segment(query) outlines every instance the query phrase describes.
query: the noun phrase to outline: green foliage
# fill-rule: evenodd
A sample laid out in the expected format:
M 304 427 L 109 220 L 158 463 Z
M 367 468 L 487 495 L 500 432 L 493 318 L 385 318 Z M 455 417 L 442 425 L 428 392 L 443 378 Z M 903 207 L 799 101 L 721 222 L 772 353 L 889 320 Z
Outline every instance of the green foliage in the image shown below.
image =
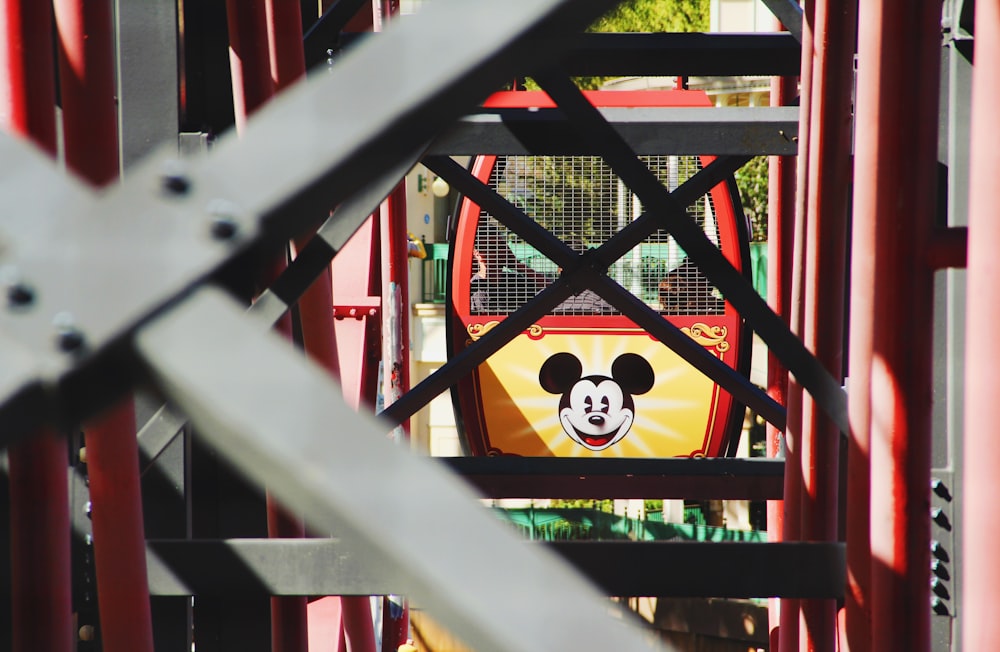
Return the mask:
M 752 159 L 735 174 L 736 181 L 745 213 L 751 224 L 751 241 L 767 241 L 768 185 L 768 156 L 759 156 Z
M 614 510 L 614 501 L 609 499 L 602 500 L 590 499 L 553 499 L 550 505 L 552 509 L 566 508 L 587 509 L 593 509 L 605 513 L 611 514 Z
M 613 10 L 594 23 L 589 30 L 595 32 L 703 32 L 709 30 L 709 0 L 629 0 L 620 4 Z
M 708 32 L 710 17 L 709 0 L 626 0 L 596 21 L 587 31 L 606 33 L 655 32 Z M 575 81 L 582 90 L 597 90 L 611 77 L 576 77 Z M 527 90 L 538 90 L 538 85 L 529 78 L 526 83 Z

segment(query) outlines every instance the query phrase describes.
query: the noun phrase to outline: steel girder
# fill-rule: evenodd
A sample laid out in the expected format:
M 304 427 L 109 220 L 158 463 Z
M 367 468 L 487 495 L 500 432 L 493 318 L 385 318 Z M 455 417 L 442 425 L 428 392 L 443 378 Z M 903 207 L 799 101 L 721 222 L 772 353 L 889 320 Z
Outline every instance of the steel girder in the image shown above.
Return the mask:
M 313 439 L 316 432 L 344 416 L 337 408 L 310 414 L 303 447 L 256 463 L 251 453 L 266 450 L 272 430 L 261 404 L 215 382 L 209 360 L 236 362 L 233 342 L 223 336 L 210 351 L 190 326 L 205 320 L 271 357 L 287 375 L 286 395 L 315 384 L 309 367 L 260 333 L 228 299 L 198 287 L 254 260 L 255 256 L 319 221 L 326 210 L 435 134 L 512 70 L 566 44 L 546 29 L 581 27 L 606 4 L 574 2 L 572 14 L 554 0 L 498 9 L 486 3 L 446 3 L 346 56 L 327 79 L 315 79 L 275 102 L 252 122 L 242 143 L 224 138 L 210 157 L 183 164 L 161 155 L 140 168 L 124 186 L 96 199 L 59 176 L 51 165 L 19 142 L 0 138 L 0 203 L 19 209 L 5 226 L 1 255 L 9 302 L 0 319 L 3 364 L 0 368 L 0 415 L 11 438 L 47 420 L 67 424 L 92 414 L 129 387 L 149 377 L 190 412 L 212 440 L 257 481 L 266 481 L 321 522 L 343 524 L 344 484 L 338 490 L 317 477 L 296 477 L 315 460 L 315 446 L 327 454 L 335 449 Z M 470 605 L 456 599 L 472 575 L 456 573 L 437 548 L 440 538 L 413 546 L 435 562 L 407 579 L 406 587 L 419 599 L 437 590 L 443 619 L 484 649 L 534 649 L 546 640 L 539 621 L 553 617 L 548 611 L 497 618 L 496 607 L 515 609 L 516 598 L 498 588 L 494 603 Z M 384 462 L 427 483 L 461 514 L 474 512 L 464 490 L 429 465 L 376 446 L 372 465 L 358 464 L 380 478 L 392 477 Z M 516 561 L 538 570 L 537 580 L 562 588 L 552 594 L 551 605 L 581 607 L 574 615 L 605 608 L 561 566 L 545 556 L 515 553 Z M 588 647 L 610 635 L 615 649 L 646 647 L 633 633 L 591 632 L 574 621 L 573 636 Z M 390 61 L 403 68 L 374 89 L 366 72 Z M 358 520 L 348 516 L 346 528 L 364 542 L 378 537 L 361 520 L 373 518 L 368 513 Z M 409 570 L 395 545 L 384 551 L 393 567 Z M 491 548 L 504 555 L 516 547 L 498 534 Z M 429 76 L 422 53 L 441 64 Z M 484 539 L 500 532 L 484 523 Z M 233 427 L 247 419 L 255 420 L 252 428 Z M 261 159 L 273 163 L 265 173 L 258 168 Z M 137 354 L 150 365 L 148 370 L 136 365 Z M 366 424 L 361 432 L 378 431 L 381 426 Z M 400 496 L 380 495 L 381 505 Z M 346 218 L 337 226 L 353 231 Z M 553 291 L 553 301 L 570 286 Z M 360 89 L 347 97 L 342 88 Z

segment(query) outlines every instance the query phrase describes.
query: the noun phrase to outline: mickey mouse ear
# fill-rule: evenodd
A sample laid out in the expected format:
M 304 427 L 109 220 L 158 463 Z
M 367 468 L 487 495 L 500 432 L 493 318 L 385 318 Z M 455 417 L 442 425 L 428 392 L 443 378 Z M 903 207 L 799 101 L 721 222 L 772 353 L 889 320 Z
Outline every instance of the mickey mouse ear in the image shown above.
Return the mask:
M 552 394 L 561 394 L 568 390 L 582 377 L 582 364 L 575 355 L 565 352 L 555 354 L 548 358 L 539 371 L 539 382 L 543 389 Z
M 655 382 L 655 377 L 652 367 L 646 359 L 634 353 L 625 353 L 616 358 L 612 365 L 612 377 L 624 390 L 632 394 L 642 394 L 648 392 L 653 386 Z

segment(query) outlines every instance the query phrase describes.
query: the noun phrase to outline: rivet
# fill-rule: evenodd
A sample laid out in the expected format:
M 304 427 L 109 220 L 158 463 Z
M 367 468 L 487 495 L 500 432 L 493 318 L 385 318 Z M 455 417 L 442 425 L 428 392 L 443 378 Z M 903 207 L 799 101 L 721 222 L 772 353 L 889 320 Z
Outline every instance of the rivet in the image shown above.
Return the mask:
M 171 160 L 164 163 L 164 171 L 161 178 L 161 182 L 163 189 L 172 194 L 179 195 L 187 193 L 191 187 L 191 183 L 184 171 L 183 166 L 179 161 Z
M 212 237 L 219 240 L 228 240 L 234 237 L 238 233 L 239 225 L 236 218 L 240 213 L 240 209 L 238 205 L 230 200 L 222 199 L 214 199 L 207 204 L 206 211 L 213 217 L 210 229 Z
M 938 525 L 946 530 L 951 530 L 951 524 L 947 514 L 942 509 L 936 508 L 931 510 L 931 519 Z
M 214 238 L 220 240 L 228 240 L 234 237 L 238 230 L 237 224 L 229 218 L 221 217 L 217 217 L 212 221 L 211 228 L 211 233 Z
M 931 488 L 934 493 L 941 498 L 948 501 L 951 501 L 952 497 L 948 488 L 940 479 L 934 478 L 931 482 Z
M 93 625 L 84 625 L 79 628 L 78 633 L 79 640 L 84 641 L 90 641 L 94 640 L 95 629 Z
M 23 283 L 15 283 L 7 286 L 7 296 L 8 304 L 13 307 L 24 307 L 31 304 L 34 300 L 34 292 L 30 287 Z
M 63 351 L 69 353 L 77 351 L 83 346 L 85 339 L 83 333 L 76 327 L 74 318 L 69 312 L 60 312 L 53 319 L 53 325 L 56 330 L 56 340 L 58 348 Z

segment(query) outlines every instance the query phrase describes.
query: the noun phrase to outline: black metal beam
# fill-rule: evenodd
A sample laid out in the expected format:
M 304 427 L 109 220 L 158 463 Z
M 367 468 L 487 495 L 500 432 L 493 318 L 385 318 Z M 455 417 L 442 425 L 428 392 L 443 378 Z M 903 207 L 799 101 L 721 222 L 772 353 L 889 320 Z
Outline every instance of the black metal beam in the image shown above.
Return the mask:
M 559 498 L 563 499 L 658 498 L 779 500 L 783 495 L 784 461 L 775 459 L 687 458 L 666 459 L 576 458 L 533 458 L 504 456 L 500 457 L 461 457 L 440 459 L 454 472 L 461 476 L 486 498 Z
M 619 596 L 702 597 L 748 598 L 753 597 L 817 598 L 843 598 L 846 582 L 846 558 L 844 545 L 839 543 L 795 543 L 697 542 L 569 541 L 550 544 L 554 550 L 609 594 Z
M 721 540 L 704 542 L 570 541 L 541 544 L 524 541 L 525 546 L 544 545 L 558 554 L 611 596 L 843 598 L 846 581 L 846 561 L 843 543 L 753 543 Z M 161 540 L 148 542 L 150 589 L 153 595 L 229 596 L 234 595 L 359 595 L 397 593 L 401 586 L 390 573 L 379 574 L 379 565 L 366 563 L 365 553 L 332 539 L 235 539 L 227 540 Z M 520 568 L 508 567 L 508 581 L 516 585 Z M 483 559 L 483 565 L 503 560 Z M 482 587 L 467 586 L 470 593 Z
M 744 75 L 799 76 L 801 48 L 795 36 L 787 32 L 743 34 L 713 33 L 588 33 L 577 36 L 563 68 L 567 73 L 576 76 L 739 76 Z
M 843 433 L 849 432 L 845 392 L 840 384 L 808 350 L 800 340 L 756 292 L 745 277 L 732 266 L 704 233 L 689 217 L 668 191 L 568 78 L 561 74 L 546 74 L 536 77 L 543 88 L 577 123 L 580 137 L 591 139 L 596 149 L 648 208 L 648 215 L 640 217 L 634 224 L 651 219 L 671 234 L 688 255 L 769 346 Z
M 488 336 L 502 330 L 504 343 L 510 339 L 510 332 L 519 332 L 532 323 L 526 318 L 542 316 L 553 306 L 547 301 L 556 287 L 565 293 L 570 286 L 576 288 L 591 287 L 695 367 L 779 429 L 784 429 L 784 409 L 737 372 L 696 344 L 678 329 L 605 275 L 607 268 L 645 236 L 638 235 L 641 225 L 650 226 L 652 222 L 641 218 L 589 255 L 579 255 L 513 205 L 448 158 L 428 156 L 423 163 L 430 169 L 447 180 L 454 187 L 488 211 L 564 270 L 558 280 L 491 331 Z M 501 343 L 489 345 L 497 348 L 481 348 L 485 338 L 466 349 L 384 411 L 381 415 L 395 423 L 400 423 L 497 349 Z M 739 167 L 743 159 L 718 160 L 683 184 L 674 193 L 680 212 L 688 219 L 682 208 L 702 195 Z M 459 376 L 459 357 L 463 366 Z
M 598 110 L 637 154 L 708 155 L 797 155 L 798 107 L 690 108 L 639 107 L 635 108 L 606 108 Z M 478 113 L 461 118 L 431 144 L 428 153 L 439 155 L 468 155 L 491 154 L 518 155 L 593 155 L 593 146 L 579 136 L 563 112 L 557 109 L 485 109 Z
M 310 68 L 326 59 L 328 49 L 337 49 L 341 44 L 341 33 L 345 25 L 358 13 L 362 6 L 371 4 L 366 0 L 336 0 L 323 14 L 305 33 L 303 38 L 306 66 Z

